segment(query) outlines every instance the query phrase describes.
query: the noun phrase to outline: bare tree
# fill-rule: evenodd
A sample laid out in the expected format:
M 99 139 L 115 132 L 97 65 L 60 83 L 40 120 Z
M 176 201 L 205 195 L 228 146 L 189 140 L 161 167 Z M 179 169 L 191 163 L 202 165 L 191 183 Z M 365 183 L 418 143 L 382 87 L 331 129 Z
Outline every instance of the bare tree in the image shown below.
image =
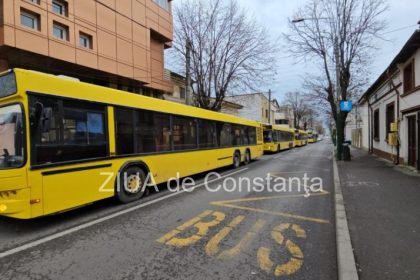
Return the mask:
M 304 128 L 305 130 L 309 128 L 314 129 L 314 128 L 319 121 L 318 120 L 318 119 L 320 115 L 318 111 L 310 108 L 307 105 L 307 109 L 302 119 L 303 120 Z
M 329 104 L 331 112 L 335 121 L 337 130 L 337 159 L 342 160 L 342 144 L 344 140 L 344 132 L 346 119 L 348 113 L 340 111 L 338 107 L 340 100 L 350 100 L 355 93 L 360 89 L 361 77 L 369 65 L 375 45 L 375 39 L 379 38 L 386 25 L 385 21 L 379 19 L 387 8 L 385 0 L 310 0 L 307 5 L 298 11 L 295 15 L 295 20 L 290 22 L 289 33 L 284 35 L 290 46 L 290 51 L 297 57 L 303 59 L 314 59 L 322 74 L 312 85 L 315 90 L 314 94 L 319 96 L 321 101 Z
M 286 93 L 284 101 L 286 105 L 290 106 L 293 112 L 294 123 L 294 127 L 297 128 L 301 128 L 301 122 L 303 119 L 307 114 L 309 110 L 306 101 L 306 97 L 302 94 L 299 92 L 290 92 Z
M 175 9 L 174 48 L 177 61 L 185 65 L 187 57 L 187 49 L 191 49 L 191 77 L 193 81 L 193 96 L 200 107 L 217 111 L 221 110 L 221 105 L 227 93 L 239 89 L 247 89 L 256 90 L 259 85 L 272 78 L 275 73 L 277 46 L 276 42 L 271 40 L 266 29 L 260 26 L 254 21 L 247 17 L 245 11 L 238 6 L 236 0 L 223 1 L 219 0 L 185 0 Z

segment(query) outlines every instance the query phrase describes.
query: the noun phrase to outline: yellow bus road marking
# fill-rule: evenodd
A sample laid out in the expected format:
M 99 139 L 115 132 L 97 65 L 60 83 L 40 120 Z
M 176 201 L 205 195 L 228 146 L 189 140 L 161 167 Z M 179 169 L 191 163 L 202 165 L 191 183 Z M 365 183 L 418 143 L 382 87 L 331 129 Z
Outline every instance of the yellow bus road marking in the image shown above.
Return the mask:
M 291 258 L 284 264 L 278 264 L 274 269 L 274 273 L 275 277 L 288 276 L 295 273 L 302 267 L 303 263 L 304 255 L 302 251 L 293 241 L 289 240 L 284 241 L 285 239 L 283 235 L 284 231 L 290 228 L 295 232 L 297 237 L 302 238 L 306 238 L 306 233 L 299 225 L 286 223 L 285 224 L 281 224 L 272 230 L 272 238 L 280 245 L 284 245 L 291 255 Z M 266 247 L 260 247 L 257 253 L 257 260 L 260 267 L 264 272 L 270 273 L 275 265 L 273 261 L 270 259 L 271 249 Z
M 192 226 L 198 222 L 203 218 L 211 214 L 212 212 L 211 210 L 207 210 L 205 211 L 196 217 L 193 218 L 183 224 L 179 226 L 174 230 L 163 236 L 159 239 L 157 241 L 161 243 L 164 243 L 168 241 L 177 235 L 184 230 Z
M 205 249 L 208 256 L 212 256 L 217 254 L 219 251 L 219 245 L 221 241 L 222 240 L 237 226 L 243 221 L 245 217 L 243 216 L 238 216 L 233 219 L 233 221 L 229 223 L 229 225 L 225 227 L 216 234 L 207 244 Z
M 232 258 L 236 256 L 243 250 L 244 250 L 250 246 L 251 242 L 261 230 L 264 226 L 266 222 L 266 221 L 262 220 L 258 220 L 254 225 L 249 232 L 247 232 L 244 238 L 242 238 L 240 242 L 234 247 L 221 253 L 218 257 L 220 259 L 225 259 Z
M 204 237 L 208 232 L 210 228 L 215 226 L 222 222 L 225 218 L 225 214 L 223 212 L 207 210 L 201 214 L 193 218 L 182 225 L 178 227 L 174 230 L 163 236 L 157 240 L 158 242 L 177 247 L 183 247 L 191 245 L 195 243 Z M 189 236 L 190 237 L 180 238 L 175 236 L 187 229 L 192 228 L 190 227 L 194 227 L 198 232 Z M 214 217 L 214 219 L 208 222 L 202 222 L 202 219 L 210 215 Z
M 329 221 L 321 218 L 310 217 L 289 213 L 268 210 L 257 208 L 245 206 L 237 205 L 236 203 L 248 202 L 257 201 L 277 199 L 288 198 L 300 197 L 304 197 L 305 194 L 298 194 L 294 195 L 287 195 L 273 196 L 250 198 L 238 199 L 222 201 L 216 201 L 209 203 L 214 206 L 225 207 L 236 209 L 252 211 L 254 212 L 273 215 L 302 220 L 314 222 L 319 223 L 329 223 Z M 311 196 L 320 196 L 330 194 L 324 190 L 323 192 L 311 194 Z
M 274 263 L 270 258 L 270 254 L 271 250 L 269 248 L 265 247 L 262 247 L 258 250 L 257 254 L 257 258 L 260 268 L 267 273 L 270 273 L 272 268 L 274 267 Z
M 285 238 L 283 234 L 286 230 L 292 230 L 297 238 L 306 239 L 306 232 L 302 227 L 296 224 L 286 223 L 281 223 L 273 228 L 271 232 L 271 236 L 275 243 L 285 248 L 290 253 L 290 258 L 284 263 L 276 264 L 270 257 L 272 249 L 262 246 L 257 251 L 257 262 L 260 268 L 265 272 L 274 274 L 276 277 L 287 276 L 294 274 L 303 266 L 304 256 L 303 252 L 300 248 L 294 241 Z M 217 211 L 207 210 L 195 217 L 194 217 L 180 226 L 159 238 L 157 242 L 170 246 L 179 247 L 183 247 L 192 245 L 208 234 L 210 228 L 219 225 L 225 218 L 225 213 Z M 238 256 L 242 252 L 248 249 L 255 238 L 261 231 L 267 223 L 265 220 L 259 219 L 236 245 L 229 249 L 224 250 L 219 255 L 220 249 L 220 243 L 237 227 L 244 221 L 245 216 L 239 215 L 234 218 L 228 225 L 224 227 L 212 237 L 210 238 L 205 247 L 205 251 L 208 256 L 217 256 L 218 259 L 223 260 L 231 259 Z M 184 238 L 176 237 L 184 231 L 188 231 L 192 228 L 196 228 L 196 233 Z M 203 219 L 213 215 L 214 219 L 208 222 L 203 222 Z
M 76 232 L 93 226 L 101 223 L 118 217 L 132 212 L 157 203 L 167 199 L 181 194 L 185 192 L 185 190 L 180 190 L 182 191 L 172 193 L 144 203 L 110 214 L 110 215 L 99 218 L 62 231 L 33 241 L 14 248 L 0 253 L 0 259 L 6 257 L 10 256 L 35 247 L 49 242 L 51 241 Z M 223 179 L 224 178 L 243 172 L 250 168 L 246 167 L 230 173 L 228 173 L 212 180 L 211 180 L 206 183 L 212 183 Z M 197 188 L 205 186 L 205 183 L 201 183 L 193 187 Z
M 325 169 L 321 170 L 312 170 L 294 171 L 287 171 L 283 172 L 269 173 L 270 176 L 275 177 L 283 178 L 283 176 L 278 175 L 281 174 L 297 174 L 314 173 L 327 172 L 331 172 L 331 170 Z
M 233 203 L 246 202 L 257 201 L 268 200 L 286 198 L 292 198 L 303 197 L 306 195 L 303 193 L 301 194 L 282 195 L 272 196 L 267 196 L 259 197 L 247 198 L 235 199 L 231 200 L 219 201 L 211 202 L 211 204 L 216 203 Z M 329 194 L 329 192 L 327 191 L 321 191 L 323 192 L 311 193 L 309 194 L 312 196 L 320 196 Z

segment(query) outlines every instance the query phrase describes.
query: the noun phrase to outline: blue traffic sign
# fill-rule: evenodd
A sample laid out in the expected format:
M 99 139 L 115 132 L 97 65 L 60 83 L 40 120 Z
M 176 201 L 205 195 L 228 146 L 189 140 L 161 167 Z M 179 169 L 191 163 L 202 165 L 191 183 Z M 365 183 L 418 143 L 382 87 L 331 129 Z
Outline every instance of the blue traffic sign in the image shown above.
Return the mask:
M 352 106 L 352 101 L 340 101 L 340 110 L 344 112 L 349 112 L 352 110 L 353 104 Z

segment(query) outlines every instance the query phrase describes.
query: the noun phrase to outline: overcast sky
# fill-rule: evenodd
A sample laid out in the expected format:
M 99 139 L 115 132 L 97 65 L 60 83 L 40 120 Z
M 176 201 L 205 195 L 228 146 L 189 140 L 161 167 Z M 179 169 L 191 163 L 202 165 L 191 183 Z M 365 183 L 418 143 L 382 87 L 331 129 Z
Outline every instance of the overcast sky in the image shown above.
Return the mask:
M 388 18 L 388 33 L 383 36 L 390 41 L 383 41 L 379 43 L 380 50 L 375 53 L 374 62 L 370 70 L 372 74 L 369 78 L 373 82 L 385 69 L 400 50 L 411 35 L 418 27 L 417 23 L 420 19 L 420 0 L 388 0 L 389 8 L 384 17 Z M 287 23 L 297 9 L 303 6 L 308 0 L 238 0 L 239 5 L 247 9 L 251 16 L 255 16 L 258 21 L 269 29 L 273 36 L 278 36 L 287 31 Z M 302 83 L 302 77 L 308 69 L 314 69 L 310 65 L 298 64 L 290 58 L 287 58 L 287 52 L 278 54 L 279 62 L 278 78 L 261 91 L 272 89 L 275 97 L 281 100 L 286 92 L 291 91 L 299 90 Z M 174 5 L 182 1 L 174 0 Z

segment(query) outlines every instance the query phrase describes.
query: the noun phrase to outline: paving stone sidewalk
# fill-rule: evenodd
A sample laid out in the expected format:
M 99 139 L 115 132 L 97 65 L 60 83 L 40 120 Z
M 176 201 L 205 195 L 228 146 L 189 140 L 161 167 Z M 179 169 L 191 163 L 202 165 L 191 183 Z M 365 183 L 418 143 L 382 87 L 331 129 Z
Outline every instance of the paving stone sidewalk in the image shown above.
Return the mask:
M 420 175 L 415 173 L 403 172 L 403 169 L 360 150 L 352 149 L 352 162 L 339 162 L 338 166 L 351 237 L 360 279 L 393 279 L 420 279 Z

